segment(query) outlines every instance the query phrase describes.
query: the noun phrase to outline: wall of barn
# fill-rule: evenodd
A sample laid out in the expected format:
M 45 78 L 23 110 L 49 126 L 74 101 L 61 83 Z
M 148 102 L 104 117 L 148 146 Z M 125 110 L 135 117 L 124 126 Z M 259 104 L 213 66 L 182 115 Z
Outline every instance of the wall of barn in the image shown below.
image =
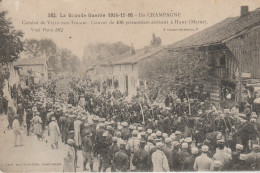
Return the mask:
M 250 78 L 255 79 L 260 79 L 260 26 L 256 26 L 245 33 L 239 36 L 228 41 L 226 44 L 231 51 L 234 55 L 241 63 L 241 69 L 242 73 L 250 73 Z

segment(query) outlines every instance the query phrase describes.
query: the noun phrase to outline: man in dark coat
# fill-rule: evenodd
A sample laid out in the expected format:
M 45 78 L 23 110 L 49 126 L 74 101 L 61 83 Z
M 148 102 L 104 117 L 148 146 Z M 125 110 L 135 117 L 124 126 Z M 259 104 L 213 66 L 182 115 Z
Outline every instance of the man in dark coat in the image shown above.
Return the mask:
M 197 147 L 193 147 L 191 150 L 192 155 L 191 156 L 186 158 L 184 161 L 183 165 L 182 166 L 182 171 L 186 172 L 187 171 L 194 171 L 193 166 L 194 166 L 194 162 L 196 158 L 198 155 L 198 149 Z
M 27 109 L 26 114 L 26 118 L 27 132 L 27 136 L 31 135 L 30 134 L 31 121 L 33 117 L 33 114 L 31 109 Z
M 121 142 L 123 143 L 120 143 L 120 151 L 119 151 L 115 154 L 114 161 L 117 173 L 118 172 L 127 172 L 127 169 L 129 165 L 129 160 L 128 156 L 125 152 L 125 143 Z
M 132 163 L 135 167 L 136 165 L 136 172 L 147 172 L 149 171 L 149 167 L 150 157 L 148 151 L 147 152 L 144 148 L 146 143 L 144 140 L 141 140 L 140 143 L 140 148 L 135 152 L 132 160 Z

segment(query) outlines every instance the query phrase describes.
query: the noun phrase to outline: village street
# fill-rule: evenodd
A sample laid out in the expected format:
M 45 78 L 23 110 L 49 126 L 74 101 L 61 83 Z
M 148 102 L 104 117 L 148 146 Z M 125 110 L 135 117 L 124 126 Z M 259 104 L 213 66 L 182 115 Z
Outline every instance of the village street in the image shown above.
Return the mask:
M 1 114 L 0 117 L 0 147 L 1 145 L 0 153 L 1 157 L 0 158 L 0 171 L 5 172 L 63 172 L 63 162 L 65 147 L 64 143 L 59 142 L 59 149 L 52 149 L 48 142 L 48 136 L 46 130 L 44 134 L 45 138 L 44 141 L 38 141 L 35 135 L 27 136 L 25 132 L 23 132 L 23 147 L 14 147 L 14 138 L 13 131 L 6 128 L 8 124 L 7 120 L 5 115 Z M 78 164 L 79 168 L 77 168 L 77 172 L 82 172 L 82 153 L 80 150 L 78 153 Z M 94 170 L 98 170 L 98 163 L 96 159 L 94 162 Z

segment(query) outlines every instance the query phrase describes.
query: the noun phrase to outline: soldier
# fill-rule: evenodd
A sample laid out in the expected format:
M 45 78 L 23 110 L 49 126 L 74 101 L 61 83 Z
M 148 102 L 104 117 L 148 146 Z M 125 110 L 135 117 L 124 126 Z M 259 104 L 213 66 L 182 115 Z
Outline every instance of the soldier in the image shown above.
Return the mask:
M 125 145 L 124 141 L 121 141 L 119 145 L 120 145 L 120 150 L 117 152 L 115 154 L 113 163 L 115 164 L 116 172 L 127 172 L 127 169 L 129 164 L 129 160 L 128 155 L 124 152 L 125 150 Z
M 129 139 L 126 146 L 126 150 L 130 153 L 130 169 L 131 171 L 135 171 L 135 169 L 136 169 L 134 165 L 132 165 L 132 160 L 135 150 L 136 152 L 139 148 L 139 142 L 140 142 L 137 137 L 138 133 L 136 130 L 134 130 L 132 136 L 133 134 L 133 137 Z
M 256 144 L 253 144 L 252 149 L 252 151 L 248 154 L 247 155 L 247 161 L 250 166 L 251 166 L 252 170 L 259 170 L 260 164 L 260 155 L 259 150 L 260 152 L 260 146 Z
M 112 144 L 113 145 L 109 146 L 109 152 L 108 157 L 109 155 L 109 159 L 111 162 L 111 172 L 115 172 L 116 170 L 115 164 L 114 161 L 115 153 L 119 151 L 120 149 L 117 143 L 118 139 L 117 137 L 112 137 Z
M 91 135 L 92 135 L 90 130 L 86 130 L 85 133 L 86 131 L 85 135 L 82 140 L 82 145 L 83 161 L 83 171 L 87 170 L 86 167 L 87 162 L 89 161 L 89 164 L 91 172 L 93 172 L 93 144 L 91 139 Z
M 128 123 L 127 122 L 123 122 L 120 124 L 124 127 L 123 128 L 121 131 L 122 139 L 124 140 L 128 140 L 128 139 L 130 136 L 130 132 L 128 128 L 126 127 L 128 127 Z
M 182 166 L 182 170 L 183 172 L 186 171 L 184 172 L 189 171 L 194 171 L 193 167 L 194 163 L 195 160 L 198 155 L 198 148 L 196 147 L 192 147 L 191 149 L 191 153 L 192 155 L 188 157 L 184 160 L 184 162 Z
M 165 146 L 162 147 L 162 151 L 163 151 L 167 158 L 170 171 L 174 170 L 173 169 L 173 159 L 172 150 L 172 146 L 171 142 L 172 142 L 171 138 L 166 138 L 165 141 Z
M 132 163 L 135 167 L 136 165 L 136 171 L 139 172 L 145 172 L 149 171 L 149 167 L 150 159 L 149 153 L 144 149 L 146 142 L 143 140 L 141 140 L 140 143 L 140 148 L 135 152 L 132 160 Z
M 238 163 L 239 161 L 239 157 L 243 150 L 243 145 L 239 144 L 236 144 L 236 152 L 235 150 L 232 154 L 232 157 L 230 165 L 232 166 Z
M 152 136 L 148 136 L 148 140 L 146 146 L 145 144 L 145 149 L 149 154 L 150 155 L 151 155 L 150 150 L 151 152 L 151 149 L 155 147 L 153 143 L 154 143 L 153 137 Z
M 248 165 L 247 160 L 247 155 L 245 154 L 240 154 L 239 157 L 239 161 L 235 164 L 233 165 L 232 170 L 235 171 L 246 171 L 250 170 L 250 165 Z
M 178 153 L 180 149 L 180 143 L 178 141 L 174 141 L 173 144 L 173 148 L 172 152 L 173 158 L 173 170 L 176 171 L 181 171 L 181 167 Z
M 31 121 L 33 117 L 33 113 L 32 113 L 31 109 L 27 109 L 26 116 L 26 120 L 27 132 L 27 136 L 31 135 L 30 134 L 31 126 Z
M 100 173 L 102 169 L 103 172 L 106 172 L 106 168 L 107 169 L 109 165 L 109 161 L 108 154 L 109 145 L 106 139 L 108 133 L 106 132 L 104 132 L 101 139 L 99 139 L 99 142 L 97 144 L 97 150 L 99 161 L 99 166 L 98 170 Z
M 157 150 L 153 153 L 151 158 L 152 160 L 153 168 L 153 172 L 168 172 L 170 171 L 167 158 L 163 151 L 162 150 L 162 146 L 163 146 L 162 142 L 158 142 L 157 144 L 156 142 L 156 146 Z
M 214 154 L 213 157 L 214 160 L 218 160 L 221 161 L 222 165 L 221 171 L 222 170 L 226 170 L 230 163 L 231 159 L 231 155 L 227 152 L 224 149 L 225 145 L 225 141 L 222 139 L 217 141 L 218 145 L 218 149 L 219 151 Z
M 211 171 L 213 170 L 212 159 L 207 156 L 207 154 L 209 150 L 208 146 L 204 145 L 203 144 L 201 151 L 202 149 L 202 154 L 195 159 L 193 169 L 196 171 Z
M 188 157 L 190 157 L 190 155 L 188 151 L 188 143 L 184 142 L 183 142 L 181 146 L 182 146 L 181 149 L 181 151 L 177 152 L 177 155 L 179 159 L 178 164 L 179 162 L 180 166 L 181 168 L 184 163 L 184 160 Z

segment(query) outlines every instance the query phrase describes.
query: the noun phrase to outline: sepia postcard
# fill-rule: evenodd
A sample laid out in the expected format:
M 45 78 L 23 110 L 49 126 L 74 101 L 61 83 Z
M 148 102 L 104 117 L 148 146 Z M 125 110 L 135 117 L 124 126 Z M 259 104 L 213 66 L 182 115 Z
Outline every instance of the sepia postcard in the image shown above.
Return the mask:
M 0 172 L 145 172 L 260 171 L 260 14 L 260 0 L 254 0 L 0 0 Z

